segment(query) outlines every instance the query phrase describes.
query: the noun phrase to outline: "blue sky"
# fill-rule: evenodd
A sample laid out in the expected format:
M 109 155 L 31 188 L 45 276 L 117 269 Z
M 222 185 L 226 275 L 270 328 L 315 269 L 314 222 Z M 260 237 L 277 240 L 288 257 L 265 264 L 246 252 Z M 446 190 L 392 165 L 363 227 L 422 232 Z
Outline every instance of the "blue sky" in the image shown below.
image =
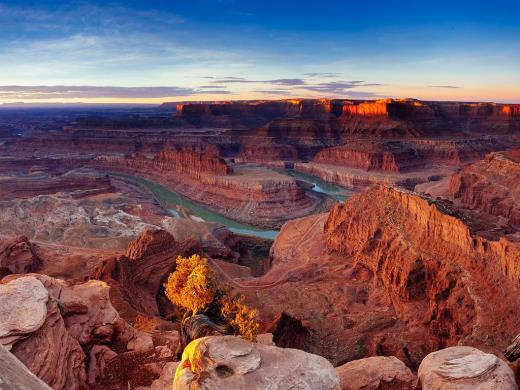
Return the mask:
M 369 1 L 257 1 L 219 0 L 98 2 L 28 1 L 0 1 L 0 102 L 27 101 L 150 102 L 184 100 L 307 97 L 374 98 L 387 97 L 412 97 L 436 100 L 497 101 L 520 102 L 520 5 L 518 1 Z

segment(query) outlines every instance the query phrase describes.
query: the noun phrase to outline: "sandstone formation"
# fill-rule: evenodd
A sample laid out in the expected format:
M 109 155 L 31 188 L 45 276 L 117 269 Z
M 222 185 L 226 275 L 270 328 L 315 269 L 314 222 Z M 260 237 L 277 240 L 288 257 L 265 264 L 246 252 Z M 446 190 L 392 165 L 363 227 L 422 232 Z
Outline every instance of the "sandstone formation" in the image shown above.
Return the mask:
M 335 207 L 330 213 L 296 220 L 284 225 L 271 250 L 272 267 L 262 278 L 237 280 L 233 287 L 245 294 L 252 305 L 260 308 L 261 319 L 268 323 L 281 311 L 304 322 L 309 334 L 306 350 L 326 357 L 336 364 L 375 355 L 394 355 L 415 369 L 427 353 L 461 342 L 500 353 L 520 328 L 519 317 L 510 314 L 520 312 L 519 301 L 515 298 L 519 289 L 518 244 L 504 237 L 497 241 L 486 239 L 472 231 L 471 221 L 451 208 L 450 204 L 424 198 L 409 192 L 376 186 Z
M 321 357 L 309 354 L 299 350 L 285 349 L 249 342 L 233 336 L 213 336 L 198 339 L 189 344 L 184 351 L 182 360 L 177 369 L 173 385 L 174 389 L 185 389 L 189 388 L 212 389 L 222 388 L 237 389 L 281 389 L 298 388 L 340 390 L 338 375 L 331 364 Z
M 118 314 L 112 306 L 108 297 L 108 287 L 104 282 L 92 281 L 78 285 L 72 285 L 60 280 L 37 274 L 29 274 L 25 276 L 9 276 L 3 279 L 0 292 L 0 298 L 4 302 L 0 307 L 6 311 L 0 320 L 2 336 L 2 344 L 9 346 L 13 354 L 35 374 L 54 389 L 86 389 L 89 375 L 93 381 L 99 375 L 106 360 L 114 355 L 110 351 L 96 346 L 100 344 L 109 344 L 117 340 L 132 337 L 133 330 L 122 322 Z M 90 358 L 86 359 L 85 350 L 92 348 Z M 100 354 L 104 354 L 106 358 L 101 358 Z
M 120 171 L 147 178 L 163 185 L 176 192 L 221 214 L 241 222 L 267 228 L 277 227 L 286 220 L 328 208 L 330 204 L 325 197 L 310 193 L 301 188 L 294 178 L 260 166 L 242 166 L 234 170 L 215 154 L 214 148 L 202 148 L 182 149 L 178 151 L 163 151 L 152 157 L 144 155 L 134 155 L 130 157 L 114 156 L 100 156 L 95 162 L 99 168 L 114 171 Z
M 365 267 L 385 285 L 398 315 L 406 321 L 409 326 L 416 320 L 429 322 L 429 340 L 436 339 L 440 345 L 462 339 L 478 342 L 487 336 L 480 332 L 485 328 L 497 332 L 494 328 L 499 317 L 503 316 L 503 326 L 501 330 L 508 333 L 515 329 L 506 324 L 509 313 L 516 305 L 510 301 L 508 292 L 515 291 L 519 288 L 520 272 L 517 259 L 520 254 L 517 244 L 504 238 L 499 241 L 490 241 L 472 234 L 471 227 L 466 224 L 463 216 L 459 216 L 442 203 L 434 203 L 411 194 L 391 189 L 370 190 L 361 196 L 332 211 L 325 227 L 328 249 L 349 256 L 354 256 L 359 266 Z M 500 293 L 502 302 L 492 307 L 479 303 L 478 295 L 496 298 Z M 507 289 L 503 290 L 496 285 L 496 279 Z M 491 321 L 482 311 L 489 311 Z M 480 331 L 476 331 L 474 324 L 479 324 Z M 380 205 L 376 210 L 368 205 Z
M 485 126 L 480 125 L 478 131 L 493 129 L 507 132 L 518 127 L 518 105 L 502 105 L 491 103 L 459 103 L 423 102 L 411 99 L 386 99 L 375 101 L 332 100 L 328 99 L 294 100 L 278 101 L 229 102 L 198 104 L 182 104 L 177 107 L 177 116 L 189 123 L 201 125 L 226 126 L 238 128 L 277 122 L 279 128 L 288 123 L 297 123 L 294 119 L 319 119 L 329 131 L 342 135 L 370 129 L 379 135 L 426 134 L 443 131 L 449 123 L 459 131 L 465 128 L 470 127 L 479 121 L 484 122 Z
M 340 378 L 341 390 L 375 390 L 389 388 L 398 388 L 402 390 L 413 390 L 416 386 L 417 379 L 413 373 L 398 359 L 394 357 L 377 356 L 353 361 L 336 368 Z
M 491 150 L 497 149 L 503 146 L 492 139 L 485 139 L 475 138 L 449 141 L 443 140 L 393 140 L 389 141 L 379 140 L 348 141 L 345 145 L 323 149 L 316 154 L 313 161 L 319 163 L 351 167 L 369 171 L 378 171 L 398 173 L 421 169 L 433 165 L 460 166 L 467 162 L 475 161 Z
M 35 253 L 31 243 L 29 241 L 26 236 L 19 236 L 17 237 L 0 241 L 0 278 L 5 275 L 11 273 L 27 273 L 36 270 L 40 262 L 40 260 Z
M 34 375 L 31 371 L 12 354 L 5 349 L 1 344 L 0 347 L 0 390 L 19 390 L 23 389 L 36 390 L 51 390 L 51 388 Z
M 505 390 L 515 390 L 518 388 L 516 384 L 513 372 L 504 361 L 492 354 L 485 353 L 475 348 L 467 347 L 452 347 L 446 349 L 431 353 L 424 359 L 419 368 L 418 375 L 423 390 L 434 390 L 438 389 L 453 390 L 492 390 L 496 389 Z
M 449 183 L 448 196 L 453 199 L 460 202 L 462 206 L 470 209 L 482 211 L 493 215 L 506 218 L 511 224 L 516 226 L 520 225 L 520 209 L 519 205 L 520 193 L 518 185 L 520 178 L 520 159 L 516 158 L 515 150 L 510 153 L 492 153 L 482 160 L 465 168 L 460 172 L 452 176 Z
M 173 308 L 164 295 L 163 284 L 170 273 L 174 271 L 176 258 L 180 256 L 186 256 L 200 252 L 198 244 L 194 239 L 188 239 L 179 243 L 169 233 L 163 230 L 147 230 L 139 237 L 129 244 L 125 255 L 112 258 L 104 262 L 93 275 L 92 277 L 107 281 L 113 288 L 112 296 L 118 311 L 125 313 L 126 320 L 134 320 L 137 313 L 153 316 L 170 315 Z

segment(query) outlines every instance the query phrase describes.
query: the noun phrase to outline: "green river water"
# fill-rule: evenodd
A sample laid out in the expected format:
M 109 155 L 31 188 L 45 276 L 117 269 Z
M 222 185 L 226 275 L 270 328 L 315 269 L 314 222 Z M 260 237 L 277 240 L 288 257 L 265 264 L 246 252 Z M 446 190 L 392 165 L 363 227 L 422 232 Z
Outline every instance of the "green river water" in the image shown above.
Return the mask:
M 274 239 L 279 231 L 275 230 L 263 230 L 250 225 L 240 223 L 214 212 L 163 186 L 152 181 L 137 176 L 120 173 L 110 172 L 110 175 L 121 179 L 127 182 L 137 185 L 151 193 L 161 206 L 169 212 L 174 217 L 179 218 L 188 217 L 193 219 L 219 223 L 225 226 L 234 233 L 248 235 L 268 239 Z M 313 185 L 312 190 L 316 192 L 323 193 L 330 195 L 342 202 L 351 195 L 351 192 L 341 187 L 333 185 L 313 176 L 290 170 L 280 170 L 280 172 L 287 174 Z

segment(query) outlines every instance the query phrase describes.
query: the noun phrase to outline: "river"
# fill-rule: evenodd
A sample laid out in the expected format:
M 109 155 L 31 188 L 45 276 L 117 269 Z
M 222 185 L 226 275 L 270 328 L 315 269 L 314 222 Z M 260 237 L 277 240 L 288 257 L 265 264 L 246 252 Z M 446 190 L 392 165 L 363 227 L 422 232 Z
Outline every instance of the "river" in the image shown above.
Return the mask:
M 295 179 L 303 181 L 307 183 L 312 184 L 312 191 L 326 194 L 336 198 L 339 202 L 343 203 L 347 199 L 356 193 L 355 191 L 327 182 L 315 176 L 297 171 L 292 169 L 274 169 L 281 173 L 289 175 L 295 178 Z
M 134 184 L 150 192 L 161 206 L 172 216 L 176 218 L 189 218 L 200 221 L 216 222 L 226 226 L 231 231 L 238 234 L 248 235 L 268 239 L 275 239 L 278 232 L 277 230 L 263 230 L 250 225 L 240 223 L 214 212 L 203 206 L 194 202 L 187 198 L 161 185 L 141 177 L 122 173 L 110 172 L 109 175 L 122 179 L 127 182 Z M 341 187 L 333 185 L 313 176 L 290 170 L 280 170 L 300 180 L 305 181 L 313 185 L 312 190 L 318 192 L 330 195 L 342 202 L 350 195 L 349 191 Z
M 161 185 L 137 176 L 119 173 L 109 172 L 111 176 L 120 178 L 127 182 L 135 184 L 151 193 L 161 206 L 168 211 L 171 216 L 178 218 L 191 218 L 197 221 L 201 221 L 216 222 L 226 226 L 230 230 L 235 233 L 259 237 L 267 239 L 274 239 L 279 231 L 275 230 L 263 230 L 250 225 L 243 224 L 216 213 Z

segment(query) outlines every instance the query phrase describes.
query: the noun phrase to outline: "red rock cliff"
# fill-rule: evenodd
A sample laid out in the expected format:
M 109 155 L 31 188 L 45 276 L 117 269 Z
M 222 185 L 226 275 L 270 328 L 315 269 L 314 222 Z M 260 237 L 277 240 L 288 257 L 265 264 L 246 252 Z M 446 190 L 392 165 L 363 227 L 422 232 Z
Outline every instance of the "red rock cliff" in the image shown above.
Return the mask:
M 452 176 L 449 185 L 448 195 L 452 198 L 461 202 L 463 206 L 475 210 L 479 210 L 497 216 L 505 217 L 514 225 L 520 226 L 520 189 L 518 185 L 520 181 L 520 160 L 515 157 L 520 153 L 520 148 L 507 153 L 491 153 L 483 160 L 466 167 L 460 172 Z
M 178 243 L 169 232 L 160 230 L 158 231 L 146 231 L 139 237 L 129 244 L 125 255 L 107 260 L 93 275 L 93 278 L 101 279 L 108 282 L 112 287 L 123 298 L 123 302 L 119 301 L 115 303 L 117 310 L 123 312 L 129 312 L 128 306 L 141 313 L 152 316 L 159 316 L 161 301 L 165 306 L 172 307 L 164 297 L 162 284 L 167 277 L 175 268 L 175 263 L 177 256 L 185 256 L 200 252 L 198 243 L 192 238 Z
M 461 339 L 465 343 L 483 345 L 488 337 L 494 337 L 494 343 L 505 343 L 504 334 L 514 334 L 520 325 L 520 317 L 511 322 L 511 313 L 520 310 L 520 303 L 514 298 L 520 289 L 520 247 L 504 238 L 493 242 L 473 234 L 462 216 L 456 216 L 448 205 L 429 201 L 411 193 L 383 187 L 371 189 L 334 208 L 331 212 L 324 228 L 328 250 L 349 257 L 353 257 L 359 266 L 366 267 L 385 288 L 399 317 L 411 328 L 427 327 L 432 341 L 439 347 L 457 344 Z
M 178 173 L 197 174 L 205 172 L 221 175 L 231 174 L 233 171 L 219 155 L 219 151 L 215 146 L 193 145 L 191 146 L 184 146 L 176 150 L 162 150 L 154 159 L 154 163 L 157 167 L 167 169 L 165 170 L 173 169 Z
M 379 140 L 349 141 L 344 145 L 320 150 L 315 156 L 313 162 L 362 169 L 368 171 L 402 172 L 434 164 L 454 166 L 460 166 L 465 163 L 472 162 L 482 157 L 490 151 L 504 147 L 493 139 L 477 139 L 452 140 L 399 140 L 393 141 Z

